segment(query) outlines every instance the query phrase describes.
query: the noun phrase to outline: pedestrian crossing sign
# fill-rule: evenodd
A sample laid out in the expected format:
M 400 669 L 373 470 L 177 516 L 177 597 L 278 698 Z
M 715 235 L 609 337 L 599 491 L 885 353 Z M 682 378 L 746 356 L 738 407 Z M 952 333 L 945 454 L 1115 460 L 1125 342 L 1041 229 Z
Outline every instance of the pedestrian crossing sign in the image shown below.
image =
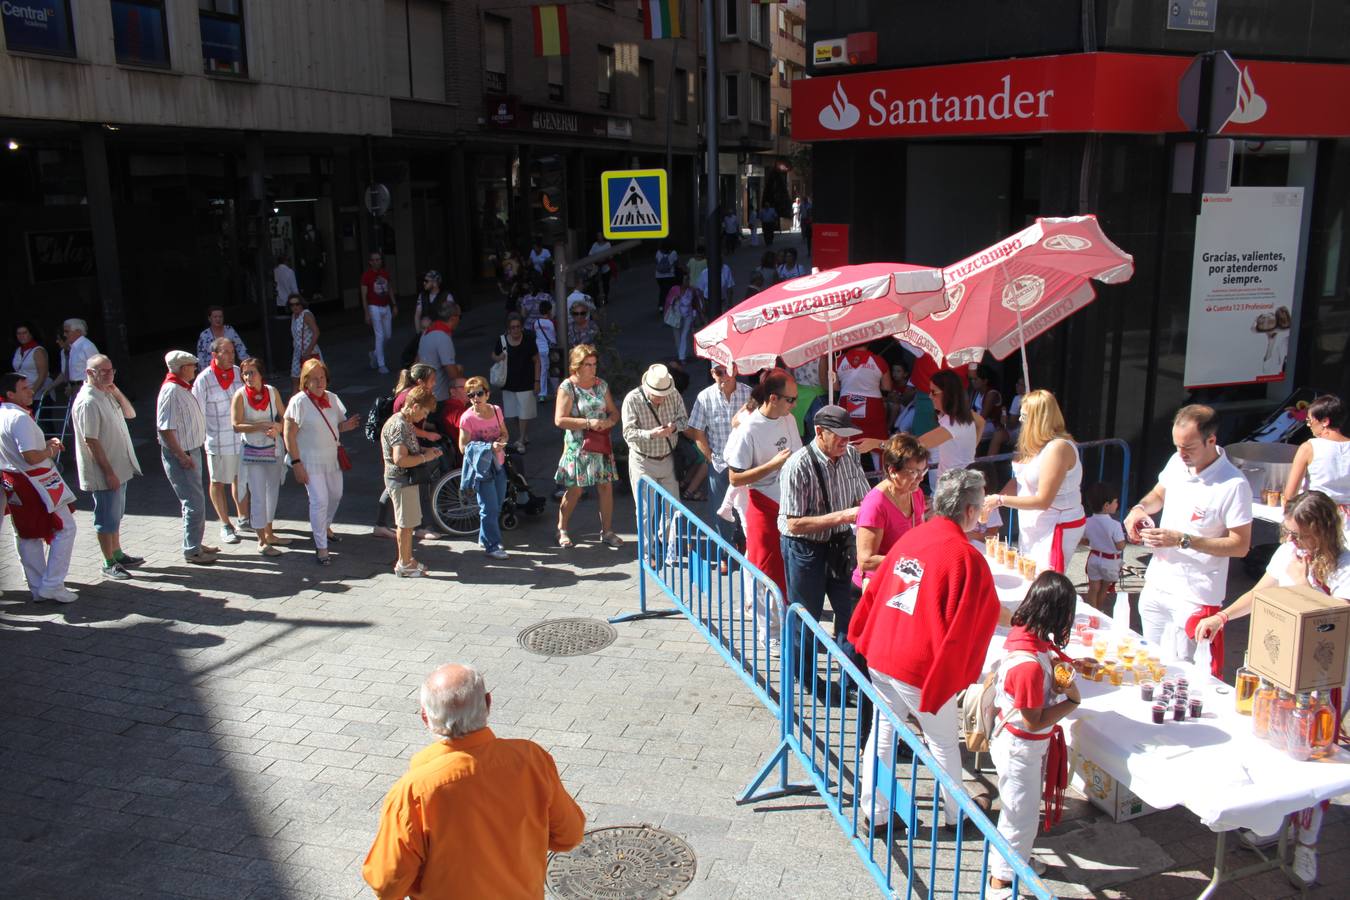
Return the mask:
M 667 179 L 667 172 L 662 169 L 604 171 L 601 176 L 603 233 L 608 239 L 663 238 L 669 234 Z

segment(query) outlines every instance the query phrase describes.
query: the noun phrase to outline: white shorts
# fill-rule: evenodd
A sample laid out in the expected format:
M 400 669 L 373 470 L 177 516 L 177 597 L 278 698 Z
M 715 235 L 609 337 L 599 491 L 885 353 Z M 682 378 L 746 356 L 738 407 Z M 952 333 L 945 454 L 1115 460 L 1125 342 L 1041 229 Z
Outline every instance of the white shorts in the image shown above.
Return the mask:
M 206 454 L 209 475 L 211 483 L 233 484 L 238 481 L 240 461 L 240 454 L 211 454 Z
M 534 420 L 537 416 L 537 398 L 532 390 L 515 392 L 502 390 L 503 414 L 506 418 L 518 418 L 524 420 Z
M 1086 574 L 1090 581 L 1118 582 L 1124 559 L 1106 559 L 1091 553 L 1086 560 Z

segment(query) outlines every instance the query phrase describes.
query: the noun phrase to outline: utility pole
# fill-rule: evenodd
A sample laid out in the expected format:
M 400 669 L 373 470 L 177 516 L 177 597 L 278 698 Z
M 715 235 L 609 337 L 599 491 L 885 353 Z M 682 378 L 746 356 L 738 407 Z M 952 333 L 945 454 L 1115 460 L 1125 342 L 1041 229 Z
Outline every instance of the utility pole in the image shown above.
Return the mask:
M 707 271 L 708 285 L 707 297 L 710 317 L 722 313 L 720 223 L 717 213 L 720 199 L 718 137 L 719 122 L 717 52 L 717 21 L 715 0 L 703 0 L 703 24 L 706 59 L 705 108 L 705 157 L 707 188 L 705 199 L 705 242 L 708 265 Z

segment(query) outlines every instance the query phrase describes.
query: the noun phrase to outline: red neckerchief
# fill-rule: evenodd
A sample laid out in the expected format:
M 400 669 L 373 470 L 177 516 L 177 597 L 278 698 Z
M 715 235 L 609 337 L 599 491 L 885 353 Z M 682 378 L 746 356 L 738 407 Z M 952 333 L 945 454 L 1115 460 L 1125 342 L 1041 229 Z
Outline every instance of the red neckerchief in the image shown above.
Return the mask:
M 166 376 L 163 382 L 164 384 L 173 383 L 187 390 L 191 391 L 191 385 L 182 379 L 174 372 L 169 372 Z
M 257 391 L 245 384 L 244 388 L 249 406 L 256 410 L 261 411 L 265 410 L 269 407 L 270 401 L 270 395 L 266 385 Z
M 38 340 L 30 340 L 19 345 L 19 350 L 24 351 L 29 351 L 29 352 L 39 346 Z
M 427 328 L 428 333 L 437 331 L 446 333 L 448 335 L 452 334 L 452 331 L 448 325 L 448 324 L 443 321 L 433 321 Z
M 307 390 L 305 392 L 307 395 L 316 406 L 321 409 L 327 409 L 330 407 L 330 403 L 327 397 L 327 392 L 317 397 Z
M 845 354 L 845 358 L 853 369 L 861 368 L 867 363 L 872 354 L 866 349 L 850 350 Z
M 232 367 L 224 372 L 220 369 L 215 359 L 211 359 L 210 368 L 214 374 L 216 379 L 222 390 L 228 391 L 234 380 L 235 374 L 234 368 Z

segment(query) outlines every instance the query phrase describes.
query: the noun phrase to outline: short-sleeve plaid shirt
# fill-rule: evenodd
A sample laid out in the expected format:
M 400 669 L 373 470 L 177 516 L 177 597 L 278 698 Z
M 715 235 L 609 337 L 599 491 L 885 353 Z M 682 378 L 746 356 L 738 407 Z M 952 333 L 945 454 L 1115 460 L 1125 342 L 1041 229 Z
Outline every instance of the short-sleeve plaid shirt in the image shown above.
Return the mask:
M 717 472 L 723 472 L 728 466 L 722 455 L 732 429 L 731 423 L 735 414 L 750 398 L 751 388 L 747 385 L 737 382 L 731 396 L 727 397 L 716 383 L 704 389 L 697 395 L 690 417 L 689 426 L 705 433 L 712 455 L 709 462 Z

